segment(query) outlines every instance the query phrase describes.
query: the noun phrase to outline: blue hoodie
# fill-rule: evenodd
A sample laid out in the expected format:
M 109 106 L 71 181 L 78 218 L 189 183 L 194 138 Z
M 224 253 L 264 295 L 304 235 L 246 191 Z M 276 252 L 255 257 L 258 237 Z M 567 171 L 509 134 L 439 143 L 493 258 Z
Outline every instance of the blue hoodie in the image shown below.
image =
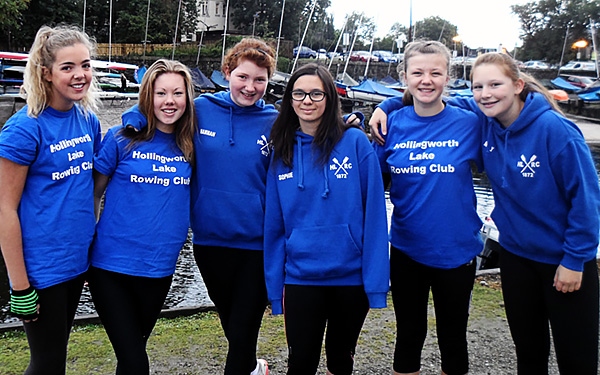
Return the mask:
M 194 245 L 218 246 L 251 250 L 263 250 L 264 201 L 266 177 L 270 156 L 268 136 L 278 113 L 272 105 L 266 105 L 262 99 L 250 107 L 240 107 L 231 100 L 229 91 L 222 91 L 215 94 L 204 94 L 194 100 L 199 129 L 195 137 L 195 161 L 196 165 L 191 184 L 191 225 Z M 140 128 L 146 125 L 145 119 L 135 106 L 123 114 L 123 124 Z
M 377 158 L 364 132 L 350 127 L 335 147 L 326 166 L 315 162 L 318 157 L 312 145 L 313 137 L 300 131 L 296 132 L 297 145 L 294 150 L 294 165 L 291 169 L 279 161 L 274 161 L 269 171 L 267 181 L 265 237 L 265 276 L 269 299 L 272 304 L 273 314 L 281 314 L 284 284 L 327 286 L 363 285 L 372 308 L 386 307 L 386 296 L 389 284 L 389 257 L 385 200 L 381 174 Z
M 500 243 L 507 250 L 517 255 L 542 263 L 560 265 L 575 271 L 582 271 L 584 263 L 595 258 L 599 241 L 600 223 L 600 193 L 598 178 L 590 152 L 578 127 L 555 111 L 541 94 L 531 93 L 527 98 L 519 117 L 507 129 L 493 118 L 488 118 L 480 111 L 472 98 L 454 98 L 448 103 L 473 110 L 486 125 L 482 142 L 484 149 L 484 166 L 491 183 L 495 201 L 492 217 L 500 232 Z M 398 101 L 389 101 L 383 110 L 397 107 Z

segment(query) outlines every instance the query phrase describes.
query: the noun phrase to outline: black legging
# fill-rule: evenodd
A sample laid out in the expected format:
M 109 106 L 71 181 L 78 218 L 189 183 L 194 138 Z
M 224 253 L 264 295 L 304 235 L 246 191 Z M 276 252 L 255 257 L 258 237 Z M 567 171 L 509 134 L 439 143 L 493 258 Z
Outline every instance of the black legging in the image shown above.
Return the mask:
M 160 278 L 153 278 L 133 276 L 112 272 L 93 267 L 90 267 L 88 279 L 91 293 L 95 307 L 114 349 L 117 360 L 116 375 L 149 375 L 149 362 L 146 350 L 146 344 L 160 313 L 171 284 L 172 276 Z
M 266 306 L 268 302 L 264 277 L 263 251 L 245 250 L 229 248 L 194 245 L 194 255 L 209 296 L 217 309 L 224 332 L 229 344 L 225 369 L 225 375 L 247 375 L 256 368 L 256 349 L 259 331 Z
M 66 371 L 67 347 L 72 325 L 81 294 L 84 281 L 83 275 L 74 279 L 43 289 L 38 289 L 40 312 L 38 320 L 23 324 L 26 333 L 30 349 L 30 363 L 24 375 L 64 375 Z
M 597 265 L 595 258 L 584 264 L 583 278 L 580 289 L 574 292 L 564 293 L 557 291 L 552 284 L 558 265 L 539 263 L 513 254 L 503 249 L 500 254 L 501 281 L 507 317 L 517 354 L 517 369 L 519 374 L 535 375 L 548 373 L 548 360 L 550 352 L 550 338 L 549 323 L 551 327 L 558 367 L 561 374 L 598 375 L 599 296 L 599 283 Z
M 321 286 L 285 285 L 284 294 L 284 310 L 286 337 L 288 342 L 289 359 L 287 375 L 307 375 L 316 374 L 320 360 L 323 337 L 326 328 L 325 341 L 325 351 L 328 371 L 335 375 L 349 375 L 353 373 L 354 357 L 357 341 L 369 309 L 369 303 L 363 286 Z
M 427 266 L 413 260 L 392 245 L 390 261 L 392 298 L 396 317 L 397 333 L 393 369 L 401 374 L 420 371 L 421 352 L 427 333 L 428 305 L 430 290 L 432 294 L 436 320 L 436 328 L 443 372 L 449 375 L 466 374 L 469 367 L 467 341 L 466 335 L 471 297 L 475 274 L 475 262 L 452 269 L 440 269 Z

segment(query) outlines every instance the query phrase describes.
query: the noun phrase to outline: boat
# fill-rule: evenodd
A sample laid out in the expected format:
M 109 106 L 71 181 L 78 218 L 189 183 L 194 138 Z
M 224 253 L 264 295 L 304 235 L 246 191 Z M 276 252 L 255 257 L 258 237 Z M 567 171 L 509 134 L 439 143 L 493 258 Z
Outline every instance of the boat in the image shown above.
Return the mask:
M 573 93 L 577 91 L 581 90 L 581 88 L 572 84 L 569 82 L 564 78 L 560 76 L 553 79 L 550 82 L 553 88 L 563 90 L 568 93 Z
M 397 90 L 391 89 L 371 79 L 366 79 L 358 85 L 346 87 L 346 96 L 347 98 L 364 102 L 368 104 L 377 104 L 388 98 L 395 97 L 401 97 L 404 95 Z
M 583 103 L 596 104 L 600 104 L 600 83 L 598 81 L 586 88 L 581 90 L 576 93 L 579 99 L 585 102 Z
M 216 87 L 214 83 L 207 77 L 202 73 L 198 67 L 194 67 L 196 68 L 191 69 L 191 74 L 195 92 L 201 93 L 212 93 L 216 91 Z
M 229 86 L 229 83 L 225 78 L 222 72 L 218 70 L 213 70 L 210 79 L 215 85 L 217 91 L 221 91 L 228 90 Z

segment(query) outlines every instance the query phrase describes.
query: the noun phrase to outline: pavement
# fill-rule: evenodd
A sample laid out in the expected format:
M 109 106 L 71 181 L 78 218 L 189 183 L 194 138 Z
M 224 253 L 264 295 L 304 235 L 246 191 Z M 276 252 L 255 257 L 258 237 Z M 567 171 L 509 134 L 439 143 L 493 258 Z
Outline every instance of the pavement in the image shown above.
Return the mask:
M 596 143 L 600 144 L 600 119 L 593 119 L 575 116 L 567 114 L 567 118 L 576 123 L 581 130 L 587 143 Z

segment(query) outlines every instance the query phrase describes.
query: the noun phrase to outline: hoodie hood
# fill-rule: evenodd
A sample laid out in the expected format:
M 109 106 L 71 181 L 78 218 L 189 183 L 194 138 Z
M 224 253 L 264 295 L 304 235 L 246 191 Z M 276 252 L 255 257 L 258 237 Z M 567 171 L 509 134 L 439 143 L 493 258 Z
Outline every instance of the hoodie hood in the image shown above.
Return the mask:
M 251 112 L 260 111 L 264 109 L 269 106 L 275 108 L 271 105 L 267 105 L 263 99 L 259 99 L 254 105 L 245 107 L 240 106 L 235 103 L 231 98 L 230 91 L 229 90 L 225 91 L 221 91 L 213 94 L 204 94 L 200 96 L 207 99 L 211 102 L 221 107 L 226 108 L 230 108 L 232 112 L 236 113 L 239 112 Z

